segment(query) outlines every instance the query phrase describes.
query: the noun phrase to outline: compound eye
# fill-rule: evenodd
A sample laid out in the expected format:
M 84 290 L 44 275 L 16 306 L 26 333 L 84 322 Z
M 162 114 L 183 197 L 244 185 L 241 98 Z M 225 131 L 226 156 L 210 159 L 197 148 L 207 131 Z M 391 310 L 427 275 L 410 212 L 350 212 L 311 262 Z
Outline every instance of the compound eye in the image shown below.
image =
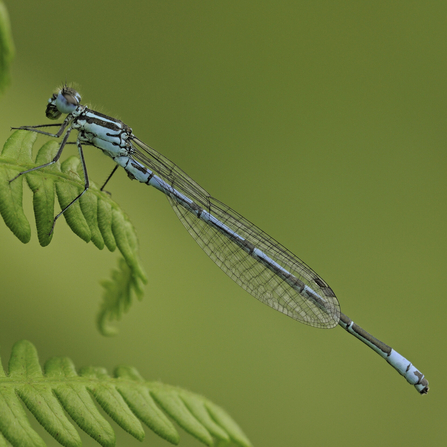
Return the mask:
M 45 113 L 47 117 L 48 118 L 52 119 L 56 119 L 60 117 L 62 113 L 59 111 L 56 104 L 57 94 L 53 94 L 51 98 L 49 98 Z
M 46 110 L 46 116 L 51 119 L 55 119 L 59 118 L 63 114 L 69 114 L 75 111 L 76 108 L 80 105 L 81 97 L 79 93 L 75 90 L 65 85 L 61 90 L 54 94 L 49 98 Z
M 55 104 L 60 112 L 66 114 L 73 112 L 79 104 L 80 100 L 80 96 L 74 90 L 73 92 L 69 91 L 62 90 L 57 96 L 55 100 Z
M 47 104 L 45 115 L 46 113 L 47 118 L 52 119 L 57 119 L 61 116 L 62 112 L 60 112 L 54 102 L 49 102 L 48 106 Z

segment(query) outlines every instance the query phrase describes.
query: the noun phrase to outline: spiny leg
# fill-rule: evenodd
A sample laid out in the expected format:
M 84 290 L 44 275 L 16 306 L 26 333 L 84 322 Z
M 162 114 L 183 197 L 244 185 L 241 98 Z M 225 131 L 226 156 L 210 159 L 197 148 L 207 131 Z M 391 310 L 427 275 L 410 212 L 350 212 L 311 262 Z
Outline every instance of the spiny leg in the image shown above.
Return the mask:
M 33 129 L 49 127 L 54 127 L 61 126 L 65 123 L 53 123 L 49 124 L 46 124 L 30 126 L 11 127 L 11 130 L 27 130 L 32 131 Z
M 49 162 L 33 168 L 23 171 L 16 175 L 13 179 L 9 180 L 9 184 L 10 183 L 19 177 L 30 172 L 41 169 L 42 168 L 47 167 L 57 162 L 60 157 L 62 153 L 68 138 L 70 134 L 72 129 L 69 129 L 66 133 L 56 154 L 54 158 Z
M 116 171 L 118 169 L 119 165 L 116 165 L 109 176 L 108 177 L 100 189 L 100 191 L 102 191 L 104 190 L 104 188 Z M 108 193 L 107 191 L 103 191 L 106 192 Z
M 55 225 L 58 218 L 62 215 L 75 203 L 76 203 L 89 188 L 89 180 L 83 152 L 82 147 L 78 139 L 77 143 L 84 175 L 84 179 L 85 181 L 84 186 L 84 190 L 76 197 L 60 212 L 56 215 L 53 221 L 53 225 L 49 234 L 50 236 L 54 230 Z
M 19 130 L 23 130 L 35 132 L 41 134 L 52 137 L 59 138 L 63 133 L 66 128 L 70 123 L 73 119 L 66 119 L 62 124 L 58 123 L 38 125 L 34 126 L 29 126 L 13 127 L 10 129 Z M 50 127 L 54 127 L 56 126 L 60 126 L 60 127 L 57 133 L 55 134 L 38 130 L 37 129 L 41 128 Z

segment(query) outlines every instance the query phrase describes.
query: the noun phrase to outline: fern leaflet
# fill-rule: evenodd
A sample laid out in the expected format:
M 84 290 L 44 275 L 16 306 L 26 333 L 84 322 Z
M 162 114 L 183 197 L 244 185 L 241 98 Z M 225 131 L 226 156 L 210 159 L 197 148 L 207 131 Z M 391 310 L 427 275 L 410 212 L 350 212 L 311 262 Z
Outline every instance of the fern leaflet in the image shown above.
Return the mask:
M 42 372 L 34 345 L 24 339 L 14 345 L 9 363 L 9 374 L 5 374 L 0 364 L 0 446 L 7 445 L 6 440 L 14 447 L 46 447 L 44 441 L 32 428 L 21 404 L 20 399 L 44 428 L 62 445 L 68 447 L 81 447 L 81 440 L 78 433 L 66 416 L 65 412 L 75 421 L 78 426 L 104 447 L 115 446 L 115 434 L 111 426 L 98 410 L 93 400 L 122 428 L 137 439 L 143 440 L 145 434 L 140 420 L 164 439 L 178 445 L 179 436 L 171 421 L 166 417 L 165 412 L 186 431 L 208 446 L 212 446 L 215 440 L 243 447 L 251 447 L 250 443 L 241 430 L 225 411 L 203 397 L 182 389 L 157 382 L 146 382 L 134 367 L 120 366 L 115 369 L 114 377 L 110 377 L 104 368 L 84 367 L 77 373 L 71 359 L 64 357 L 56 357 L 47 361 Z
M 134 293 L 140 301 L 143 296 L 143 292 L 140 281 L 132 275 L 132 272 L 125 262 L 123 258 L 119 258 L 118 270 L 112 270 L 112 280 L 104 280 L 100 282 L 104 289 L 103 300 L 100 310 L 97 316 L 97 326 L 100 332 L 105 336 L 111 336 L 116 335 L 117 329 L 113 326 L 109 324 L 109 321 L 120 320 L 121 316 L 128 311 Z
M 102 250 L 105 245 L 111 252 L 118 248 L 124 258 L 127 270 L 127 275 L 112 275 L 112 282 L 103 283 L 105 288 L 104 301 L 98 321 L 103 322 L 99 326 L 103 334 L 110 335 L 114 332 L 105 326 L 106 320 L 119 319 L 123 311 L 127 310 L 131 292 L 142 298 L 142 284 L 148 282 L 138 257 L 138 240 L 134 229 L 128 217 L 107 194 L 99 190 L 92 181 L 88 192 L 63 215 L 73 232 L 86 242 L 92 241 L 95 246 Z M 53 159 L 59 145 L 56 141 L 49 141 L 41 147 L 34 162 L 32 158 L 32 148 L 38 134 L 24 131 L 16 131 L 8 139 L 0 155 L 0 212 L 6 224 L 21 242 L 28 243 L 31 237 L 30 225 L 25 215 L 22 204 L 23 190 L 23 180 L 20 176 L 10 184 L 9 180 L 15 177 L 17 173 L 45 163 Z M 33 193 L 33 203 L 37 232 L 40 245 L 44 247 L 51 242 L 53 234 L 49 234 L 53 224 L 55 191 L 60 205 L 63 209 L 84 187 L 80 161 L 75 155 L 65 160 L 62 164 L 56 163 L 49 167 L 41 169 L 25 175 L 27 182 Z M 119 304 L 120 299 L 127 304 Z M 124 295 L 117 292 L 126 291 Z M 123 272 L 123 264 L 119 265 Z

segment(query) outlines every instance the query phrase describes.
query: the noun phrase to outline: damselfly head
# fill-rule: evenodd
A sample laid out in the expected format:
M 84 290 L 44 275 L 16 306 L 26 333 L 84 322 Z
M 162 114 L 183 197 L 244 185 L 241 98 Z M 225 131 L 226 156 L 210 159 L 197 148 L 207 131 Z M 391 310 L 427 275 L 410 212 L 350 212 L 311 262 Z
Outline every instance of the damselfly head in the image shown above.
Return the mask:
M 51 119 L 57 119 L 63 114 L 68 114 L 74 111 L 79 104 L 80 104 L 81 98 L 80 94 L 75 90 L 65 85 L 62 89 L 56 93 L 55 92 L 49 100 L 46 110 L 46 116 Z

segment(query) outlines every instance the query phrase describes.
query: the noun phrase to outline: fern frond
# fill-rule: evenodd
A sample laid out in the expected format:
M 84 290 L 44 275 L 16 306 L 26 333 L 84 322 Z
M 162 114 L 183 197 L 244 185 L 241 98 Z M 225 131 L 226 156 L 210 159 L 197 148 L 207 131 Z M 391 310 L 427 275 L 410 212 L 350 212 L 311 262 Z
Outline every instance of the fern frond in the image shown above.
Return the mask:
M 174 444 L 178 444 L 180 436 L 164 412 L 189 433 L 210 447 L 216 440 L 244 447 L 252 446 L 241 430 L 225 411 L 201 396 L 182 389 L 157 382 L 146 382 L 134 367 L 118 366 L 111 378 L 103 368 L 85 367 L 77 373 L 71 359 L 58 356 L 47 361 L 42 372 L 35 347 L 29 341 L 23 340 L 14 345 L 9 363 L 9 375 L 5 374 L 0 364 L 0 447 L 6 444 L 5 438 L 14 447 L 45 447 L 44 441 L 31 427 L 20 401 L 21 400 L 45 429 L 63 446 L 76 447 L 81 445 L 79 434 L 66 416 L 65 412 L 75 421 L 78 426 L 104 447 L 115 446 L 115 434 L 109 423 L 99 412 L 94 401 L 122 428 L 137 439 L 143 440 L 145 434 L 140 420 L 161 437 Z
M 0 92 L 1 94 L 10 82 L 10 69 L 13 57 L 14 57 L 14 46 L 10 27 L 10 23 L 8 13 L 6 7 L 2 1 L 0 1 Z M 0 445 L 1 447 L 1 440 Z
M 112 321 L 119 321 L 122 315 L 127 312 L 131 304 L 133 293 L 140 301 L 143 296 L 142 282 L 139 277 L 133 276 L 132 271 L 121 257 L 118 263 L 118 270 L 112 270 L 112 280 L 104 280 L 100 282 L 104 290 L 102 303 L 97 318 L 97 326 L 99 331 L 105 336 L 115 336 L 117 332 L 116 328 L 109 324 Z
M 105 246 L 112 252 L 118 247 L 128 268 L 127 274 L 113 277 L 119 282 L 107 283 L 105 294 L 114 291 L 114 301 L 130 302 L 129 295 L 133 290 L 140 299 L 142 294 L 142 285 L 147 279 L 138 257 L 138 242 L 134 227 L 125 213 L 107 194 L 99 190 L 94 183 L 90 181 L 90 187 L 87 193 L 63 214 L 71 230 L 87 243 L 91 241 L 101 250 Z M 54 158 L 59 146 L 58 141 L 47 141 L 38 152 L 35 160 L 32 159 L 32 149 L 38 134 L 21 130 L 14 132 L 6 142 L 0 156 L 0 212 L 6 224 L 21 242 L 28 243 L 31 237 L 31 229 L 22 206 L 23 188 L 23 178 L 19 177 L 11 183 L 9 181 L 20 172 L 48 162 Z M 49 167 L 34 171 L 25 175 L 27 182 L 33 193 L 33 205 L 39 242 L 42 247 L 47 246 L 52 240 L 51 230 L 54 217 L 55 190 L 62 209 L 84 189 L 80 160 L 75 156 L 71 156 L 61 164 L 57 163 Z M 127 310 L 128 305 L 115 306 L 115 311 L 106 313 L 108 319 L 118 319 L 120 315 L 117 310 Z M 118 290 L 127 292 L 123 295 L 117 295 Z M 125 276 L 127 284 L 122 283 Z

